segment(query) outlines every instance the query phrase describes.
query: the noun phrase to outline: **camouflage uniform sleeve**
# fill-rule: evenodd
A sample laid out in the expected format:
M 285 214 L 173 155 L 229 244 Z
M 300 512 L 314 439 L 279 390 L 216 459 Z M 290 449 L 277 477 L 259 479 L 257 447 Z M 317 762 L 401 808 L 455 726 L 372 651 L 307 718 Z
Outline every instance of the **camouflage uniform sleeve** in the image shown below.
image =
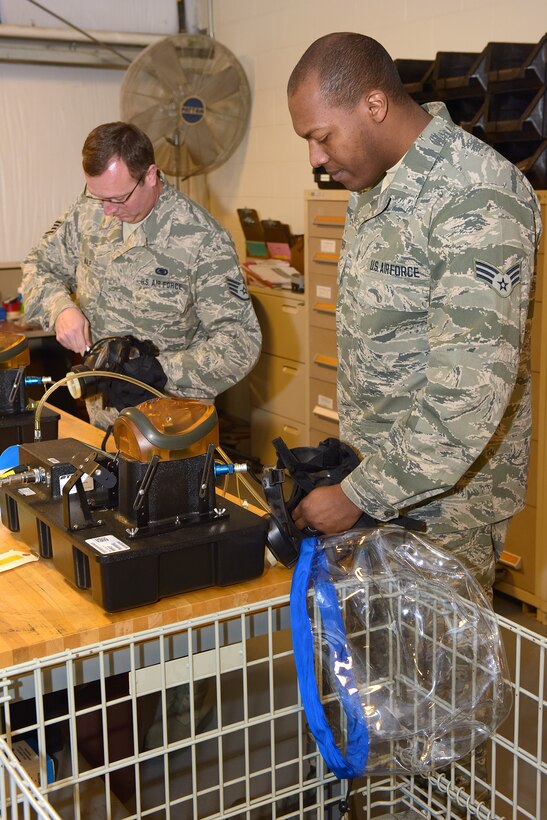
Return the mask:
M 533 202 L 491 187 L 479 186 L 454 198 L 437 213 L 429 228 L 428 250 L 431 278 L 427 339 L 429 352 L 426 369 L 409 409 L 396 419 L 389 432 L 374 452 L 364 453 L 362 462 L 342 483 L 343 491 L 357 506 L 381 520 L 393 518 L 402 510 L 453 489 L 458 481 L 480 457 L 487 457 L 488 446 L 496 447 L 494 434 L 507 410 L 517 377 L 533 275 L 535 245 L 539 232 Z M 518 271 L 517 282 L 505 296 L 488 280 L 477 275 L 479 270 Z
M 192 299 L 199 322 L 199 331 L 185 348 L 161 356 L 160 360 L 169 379 L 169 386 L 186 397 L 212 398 L 238 382 L 251 370 L 258 358 L 261 347 L 261 333 L 234 246 L 228 234 L 220 228 L 214 231 L 205 232 L 191 274 Z
M 37 322 L 46 330 L 53 330 L 58 314 L 64 309 L 75 305 L 70 295 L 76 292 L 76 269 L 78 261 L 78 244 L 76 230 L 76 213 L 75 206 L 71 206 L 53 225 L 46 233 L 40 242 L 30 253 L 22 265 L 23 275 L 22 286 L 26 320 Z

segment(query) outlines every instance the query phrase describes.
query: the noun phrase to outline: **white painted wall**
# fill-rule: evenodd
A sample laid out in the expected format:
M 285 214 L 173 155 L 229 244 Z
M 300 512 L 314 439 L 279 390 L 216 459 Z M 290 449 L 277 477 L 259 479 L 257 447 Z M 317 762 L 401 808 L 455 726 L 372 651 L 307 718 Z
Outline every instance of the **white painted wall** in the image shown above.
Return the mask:
M 124 72 L 111 70 L 10 64 L 0 64 L 0 214 L 0 262 L 19 262 L 83 188 L 84 184 L 81 167 L 81 149 L 88 132 L 99 123 L 119 119 L 119 87 Z
M 0 63 L 0 263 L 21 261 L 30 248 L 83 188 L 81 165 L 81 147 L 89 131 L 99 123 L 119 119 L 119 91 L 124 71 Z M 49 9 L 83 30 L 125 32 L 165 35 L 176 33 L 178 29 L 177 0 L 41 0 L 42 9 L 25 0 L 0 0 L 0 21 L 3 26 L 27 26 L 70 30 L 68 26 L 44 9 Z
M 304 142 L 293 134 L 284 94 L 289 73 L 307 46 L 320 35 L 339 30 L 360 31 L 380 39 L 394 58 L 433 58 L 438 50 L 481 51 L 489 41 L 537 42 L 547 30 L 547 0 L 420 0 L 337 0 L 213 0 L 215 37 L 236 55 L 248 74 L 253 100 L 250 126 L 245 139 L 228 162 L 209 176 L 212 211 L 232 232 L 242 252 L 244 243 L 235 212 L 238 207 L 254 206 L 262 217 L 286 220 L 295 233 L 304 231 L 303 191 L 314 185 Z M 0 66 L 0 262 L 20 260 L 83 186 L 80 162 L 80 149 L 87 133 L 98 123 L 118 118 L 122 72 L 4 64 Z M 113 0 L 93 0 L 94 9 L 111 7 Z

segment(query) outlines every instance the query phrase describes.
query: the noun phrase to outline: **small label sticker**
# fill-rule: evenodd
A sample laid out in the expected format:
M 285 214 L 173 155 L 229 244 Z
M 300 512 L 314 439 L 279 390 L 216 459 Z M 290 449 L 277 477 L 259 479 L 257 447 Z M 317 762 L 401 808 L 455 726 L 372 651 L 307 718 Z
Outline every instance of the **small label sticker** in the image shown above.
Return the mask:
M 332 299 L 332 289 L 327 286 L 316 286 L 316 295 L 318 298 L 330 300 Z
M 21 487 L 23 488 L 18 488 L 18 493 L 24 496 L 26 496 L 35 495 L 36 493 L 34 490 L 29 487 Z
M 336 241 L 332 239 L 321 239 L 320 244 L 321 252 L 326 253 L 336 253 Z
M 317 398 L 317 402 L 319 406 L 328 409 L 332 410 L 334 407 L 334 403 L 333 399 L 327 396 L 319 394 Z
M 60 463 L 59 460 L 53 457 L 51 457 L 47 459 L 50 463 L 54 464 L 58 464 Z
M 94 487 L 94 483 L 92 478 L 88 474 L 83 474 L 82 479 L 82 486 L 85 491 L 91 491 Z M 67 481 L 71 478 L 73 474 L 67 474 L 65 475 L 59 476 L 59 488 L 61 493 Z M 71 489 L 69 495 L 77 492 L 76 485 Z
M 109 554 L 122 551 L 129 550 L 130 546 L 126 544 L 114 536 L 112 535 L 106 535 L 88 539 L 86 539 L 86 543 L 102 554 Z

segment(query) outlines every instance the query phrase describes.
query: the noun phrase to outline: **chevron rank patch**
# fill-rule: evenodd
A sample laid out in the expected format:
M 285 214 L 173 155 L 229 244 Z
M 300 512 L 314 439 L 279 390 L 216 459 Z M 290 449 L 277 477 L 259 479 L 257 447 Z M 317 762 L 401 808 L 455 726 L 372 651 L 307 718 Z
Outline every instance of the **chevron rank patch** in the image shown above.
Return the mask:
M 243 301 L 248 301 L 250 297 L 246 286 L 245 282 L 235 279 L 231 277 L 228 277 L 227 280 L 229 290 L 232 295 Z
M 45 236 L 49 236 L 55 234 L 59 228 L 63 223 L 64 220 L 57 219 L 53 224 L 50 229 L 46 231 Z
M 511 266 L 508 270 L 504 272 L 490 264 L 479 260 L 475 260 L 475 273 L 476 277 L 484 281 L 500 294 L 504 298 L 509 296 L 515 287 L 520 281 L 521 266 L 522 262 L 520 261 Z

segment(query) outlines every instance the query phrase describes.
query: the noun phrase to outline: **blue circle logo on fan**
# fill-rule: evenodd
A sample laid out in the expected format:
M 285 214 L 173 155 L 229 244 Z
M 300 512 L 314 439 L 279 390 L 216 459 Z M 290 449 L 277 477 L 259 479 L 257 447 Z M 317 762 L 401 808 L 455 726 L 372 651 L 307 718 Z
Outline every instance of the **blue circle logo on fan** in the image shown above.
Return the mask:
M 181 103 L 181 116 L 184 121 L 189 124 L 197 124 L 202 120 L 205 114 L 205 103 L 200 98 L 194 97 L 189 97 Z

